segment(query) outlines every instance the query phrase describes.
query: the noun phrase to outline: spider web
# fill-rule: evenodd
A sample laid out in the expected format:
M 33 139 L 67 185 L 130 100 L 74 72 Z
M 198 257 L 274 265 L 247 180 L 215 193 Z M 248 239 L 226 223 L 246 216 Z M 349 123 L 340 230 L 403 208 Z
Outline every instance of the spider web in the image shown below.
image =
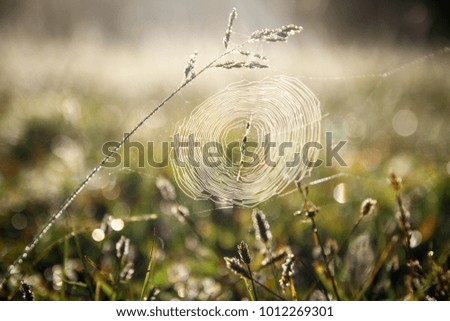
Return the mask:
M 212 96 L 195 108 L 190 116 L 182 122 L 175 134 L 181 143 L 186 142 L 186 147 L 176 148 L 171 158 L 172 167 L 177 184 L 183 192 L 192 198 L 203 200 L 210 199 L 221 204 L 230 204 L 252 207 L 280 193 L 295 180 L 301 179 L 310 172 L 310 168 L 306 162 L 301 161 L 302 148 L 309 142 L 320 142 L 320 121 L 322 117 L 319 100 L 302 82 L 295 78 L 284 76 L 276 76 L 253 82 L 240 82 L 229 86 L 224 90 Z M 215 163 L 207 159 L 208 154 L 205 147 L 212 143 L 217 150 Z M 307 159 L 314 162 L 317 158 L 317 153 L 310 149 L 307 153 Z M 238 154 L 235 162 L 228 146 L 235 146 Z M 287 147 L 280 152 L 279 146 L 285 143 Z M 268 148 L 269 139 L 273 148 Z

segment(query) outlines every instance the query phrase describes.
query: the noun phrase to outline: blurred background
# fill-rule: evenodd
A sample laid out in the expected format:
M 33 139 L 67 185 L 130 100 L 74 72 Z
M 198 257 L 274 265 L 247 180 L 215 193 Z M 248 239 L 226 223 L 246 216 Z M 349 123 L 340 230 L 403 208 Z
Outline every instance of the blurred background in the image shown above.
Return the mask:
M 438 261 L 446 269 L 449 249 L 450 175 L 450 56 L 444 48 L 450 45 L 450 13 L 446 1 L 288 0 L 204 1 L 82 0 L 78 1 L 44 0 L 40 1 L 0 0 L 0 273 L 4 272 L 50 215 L 102 158 L 101 145 L 108 141 L 117 141 L 182 82 L 184 69 L 191 53 L 198 51 L 198 67 L 205 64 L 224 51 L 222 40 L 231 9 L 236 6 L 238 13 L 231 40 L 236 45 L 257 29 L 273 28 L 292 23 L 303 26 L 304 30 L 286 43 L 253 45 L 250 50 L 268 56 L 269 70 L 210 70 L 182 92 L 133 136 L 133 141 L 169 141 L 178 124 L 203 100 L 232 82 L 243 79 L 260 79 L 269 75 L 284 74 L 300 78 L 318 96 L 324 114 L 323 131 L 332 131 L 336 140 L 349 140 L 342 153 L 348 167 L 336 166 L 316 169 L 305 183 L 340 173 L 349 175 L 311 187 L 310 197 L 322 209 L 317 221 L 324 240 L 335 240 L 342 248 L 342 263 L 336 266 L 344 291 L 352 298 L 352 275 L 362 271 L 349 269 L 347 234 L 358 217 L 361 202 L 369 196 L 379 201 L 377 211 L 357 232 L 367 234 L 369 252 L 377 259 L 383 252 L 395 230 L 397 209 L 394 192 L 386 180 L 392 170 L 404 178 L 404 205 L 409 209 L 416 242 L 413 255 L 424 265 L 430 248 L 434 250 Z M 242 299 L 247 292 L 236 276 L 228 275 L 222 257 L 235 255 L 235 245 L 245 239 L 256 254 L 260 249 L 254 239 L 250 209 L 217 210 L 210 202 L 195 202 L 178 191 L 177 202 L 190 210 L 192 220 L 202 235 L 201 241 L 187 224 L 164 212 L 164 200 L 156 186 L 156 177 L 163 176 L 173 181 L 171 169 L 137 168 L 137 155 L 133 154 L 132 169 L 104 169 L 89 185 L 22 267 L 23 277 L 34 288 L 37 299 L 113 299 L 106 280 L 97 298 L 80 285 L 98 269 L 113 273 L 118 267 L 114 259 L 114 246 L 122 234 L 132 243 L 134 274 L 118 299 L 138 299 L 156 230 L 158 251 L 155 260 L 154 285 L 161 290 L 160 299 Z M 308 225 L 292 215 L 301 205 L 299 195 L 291 194 L 261 204 L 273 229 L 274 249 L 289 245 L 294 253 L 313 266 L 318 258 L 314 256 L 315 244 Z M 370 299 L 401 299 L 404 295 L 402 268 L 392 270 L 393 255 L 384 263 L 390 268 L 377 273 L 364 298 Z M 300 268 L 295 281 L 305 298 L 316 279 Z M 12 280 L 4 299 L 21 299 L 17 278 Z M 82 250 L 81 256 L 70 233 L 75 233 Z M 85 266 L 83 259 L 86 255 L 98 266 Z M 372 271 L 375 263 L 362 262 Z M 115 217 L 120 228 L 110 224 Z M 276 287 L 276 281 L 267 280 L 269 285 Z

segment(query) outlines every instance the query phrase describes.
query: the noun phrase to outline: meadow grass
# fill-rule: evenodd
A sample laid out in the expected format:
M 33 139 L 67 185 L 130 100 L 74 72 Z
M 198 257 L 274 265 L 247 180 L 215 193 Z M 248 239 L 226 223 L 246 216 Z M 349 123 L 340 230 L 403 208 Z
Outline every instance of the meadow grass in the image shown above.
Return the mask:
M 99 158 L 98 146 L 112 137 L 122 137 L 122 130 L 132 121 L 136 131 L 141 125 L 128 117 L 125 122 L 118 117 L 128 108 L 126 100 L 115 100 L 98 93 L 76 88 L 61 94 L 50 91 L 17 93 L 14 87 L 2 84 L 1 124 L 6 126 L 1 133 L 4 143 L 0 151 L 2 160 L 0 190 L 2 200 L 0 222 L 1 235 L 0 270 L 3 276 L 17 256 L 22 260 L 19 273 L 13 273 L 0 293 L 2 300 L 164 300 L 179 299 L 202 300 L 309 300 L 448 300 L 450 274 L 448 270 L 449 240 L 448 232 L 449 190 L 448 148 L 446 119 L 441 116 L 448 108 L 449 99 L 445 74 L 448 63 L 439 56 L 433 60 L 442 70 L 424 65 L 407 65 L 403 70 L 395 68 L 379 77 L 363 77 L 347 97 L 345 87 L 323 92 L 324 80 L 313 86 L 320 92 L 322 107 L 330 106 L 331 116 L 324 119 L 324 127 L 350 137 L 353 142 L 345 156 L 352 161 L 348 168 L 318 168 L 312 178 L 292 187 L 293 192 L 286 196 L 275 197 L 254 210 L 237 207 L 223 209 L 218 204 L 190 200 L 173 183 L 172 173 L 164 170 L 140 169 L 106 171 L 80 185 L 80 174 L 95 166 Z M 162 102 L 154 111 L 144 116 L 142 124 L 189 83 L 210 68 L 264 68 L 266 60 L 222 60 L 222 55 L 201 69 L 196 66 L 196 54 L 188 60 L 181 85 L 166 98 L 152 97 Z M 400 137 L 392 131 L 392 114 L 407 102 L 419 118 L 420 126 L 412 137 Z M 289 25 L 278 29 L 263 29 L 251 35 L 250 39 L 277 41 L 300 28 Z M 233 12 L 224 39 L 227 56 L 230 50 L 241 50 L 241 46 L 231 47 Z M 57 213 L 51 232 L 38 236 L 49 212 Z M 307 183 L 341 172 L 349 174 L 318 184 Z M 23 249 L 37 238 L 36 247 L 23 258 Z M 123 229 L 114 228 L 113 219 L 120 219 L 124 224 Z M 63 106 L 58 112 L 49 113 L 49 105 Z M 357 110 L 349 108 L 355 100 L 362 103 Z M 70 202 L 55 210 L 64 198 Z M 399 169 L 402 174 L 391 172 L 392 168 Z M 419 108 L 427 101 L 427 110 Z M 81 185 L 87 192 L 79 193 Z M 358 122 L 365 115 L 366 121 Z

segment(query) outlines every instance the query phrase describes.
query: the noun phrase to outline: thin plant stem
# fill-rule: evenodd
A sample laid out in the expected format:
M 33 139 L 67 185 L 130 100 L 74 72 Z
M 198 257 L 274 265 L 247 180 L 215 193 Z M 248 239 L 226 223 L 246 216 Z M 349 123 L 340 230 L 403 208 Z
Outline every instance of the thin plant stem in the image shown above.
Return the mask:
M 310 270 L 310 269 L 302 259 L 296 256 L 295 258 L 307 271 L 314 279 L 316 284 L 319 285 L 320 290 L 329 301 L 330 301 L 329 295 L 323 285 L 314 273 L 314 272 Z M 315 288 L 315 284 L 314 287 L 312 288 Z
M 203 243 L 204 239 L 202 235 L 200 233 L 196 225 L 189 217 L 186 217 L 184 218 L 186 222 L 190 228 L 191 230 L 201 243 Z
M 150 283 L 152 277 L 153 259 L 155 255 L 154 253 L 156 244 L 156 231 L 154 230 L 152 243 L 151 248 L 149 254 L 149 262 L 147 268 L 143 285 L 140 296 L 140 301 L 142 301 L 145 299 Z
M 277 298 L 282 301 L 283 301 L 287 300 L 281 296 L 266 286 L 262 283 L 252 277 L 253 278 L 248 278 L 247 276 L 247 279 L 252 280 L 255 284 L 259 286 L 263 289 Z M 239 280 L 234 283 L 232 284 L 235 285 Z
M 410 230 L 408 226 L 408 221 L 403 204 L 403 201 L 400 192 L 396 192 L 396 201 L 399 209 L 400 215 L 399 224 L 403 234 L 404 239 L 402 243 L 404 248 L 407 261 L 411 260 L 411 253 L 410 240 L 411 236 L 410 234 Z
M 354 225 L 353 226 L 350 232 L 346 238 L 344 242 L 344 244 L 348 243 L 348 242 L 351 237 L 355 232 L 359 226 L 362 221 L 364 217 L 364 215 L 360 215 L 358 219 Z
M 256 284 L 260 286 L 265 290 L 273 295 L 279 299 L 283 301 L 287 300 L 281 296 L 273 291 L 257 280 L 256 281 L 253 277 L 252 279 Z
M 329 267 L 328 261 L 324 248 L 323 244 L 320 239 L 318 232 L 318 231 L 314 217 L 310 217 L 310 218 L 312 225 L 312 230 L 316 240 L 320 248 L 321 255 L 325 265 L 325 268 L 330 279 L 334 293 L 335 293 L 337 300 L 341 300 L 338 292 L 336 282 L 334 276 L 331 271 Z
M 79 242 L 78 235 L 73 224 L 72 225 L 73 232 L 72 232 L 76 250 L 78 256 L 83 266 L 83 273 L 85 280 L 85 282 L 87 285 L 90 298 L 93 299 L 94 297 L 93 292 L 94 294 L 94 288 L 93 290 L 92 285 L 89 279 L 91 278 L 89 274 L 88 273 L 86 261 L 83 255 L 82 254 L 81 247 Z
M 290 288 L 292 296 L 292 299 L 293 301 L 297 301 L 298 300 L 297 295 L 296 289 L 295 288 L 294 281 L 292 277 L 290 277 Z
M 252 289 L 254 294 L 254 299 L 257 301 L 258 300 L 256 290 L 252 273 L 251 269 L 249 264 L 245 264 L 247 265 L 247 267 L 251 280 Z
M 278 278 L 278 276 L 275 267 L 275 263 L 273 259 L 273 255 L 270 243 L 268 241 L 265 245 L 267 253 L 268 253 L 269 260 L 271 263 L 271 269 L 273 277 L 275 281 L 275 283 Z M 279 294 L 281 295 L 280 293 L 280 289 L 277 287 L 276 287 Z
M 377 274 L 392 251 L 392 250 L 398 239 L 397 237 L 393 237 L 386 247 L 383 251 L 375 266 L 370 275 L 363 286 L 363 287 L 354 299 L 355 301 L 359 301 L 363 296 L 367 289 L 373 282 Z
M 321 255 L 324 263 L 327 274 L 330 279 L 335 296 L 336 294 L 336 299 L 340 301 L 341 300 L 338 291 L 335 279 L 329 267 L 328 260 L 324 248 L 323 244 L 320 239 L 317 227 L 314 216 L 317 211 L 315 208 L 310 207 L 308 199 L 306 194 L 301 185 L 297 180 L 296 185 L 303 199 L 303 206 L 307 213 L 307 217 L 310 219 L 311 223 L 312 230 L 315 241 L 320 248 Z M 310 215 L 309 212 L 314 212 L 314 214 Z
M 61 270 L 62 278 L 63 280 L 61 285 L 60 294 L 60 298 L 62 301 L 66 300 L 66 284 L 65 279 L 68 279 L 66 273 L 66 269 L 68 257 L 69 245 L 68 238 L 64 238 L 63 247 L 63 258 Z
M 249 280 L 247 279 L 243 279 L 245 283 L 248 294 L 249 294 L 250 298 L 251 301 L 255 301 L 255 298 L 253 292 L 251 288 L 251 283 L 252 285 L 253 281 L 249 283 Z

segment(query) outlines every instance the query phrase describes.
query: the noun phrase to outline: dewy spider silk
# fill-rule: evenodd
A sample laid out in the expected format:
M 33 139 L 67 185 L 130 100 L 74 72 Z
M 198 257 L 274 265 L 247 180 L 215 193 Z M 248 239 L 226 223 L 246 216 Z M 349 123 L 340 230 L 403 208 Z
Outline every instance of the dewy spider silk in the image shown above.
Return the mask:
M 276 76 L 253 82 L 240 82 L 229 86 L 224 90 L 214 95 L 195 108 L 188 119 L 184 120 L 175 133 L 176 141 L 183 142 L 183 146 L 175 146 L 171 157 L 171 161 L 177 183 L 186 194 L 194 199 L 208 199 L 225 204 L 232 204 L 251 207 L 281 193 L 291 183 L 302 178 L 310 172 L 311 168 L 307 162 L 299 162 L 292 166 L 297 155 L 302 155 L 302 149 L 312 143 L 320 143 L 320 122 L 322 117 L 319 100 L 302 82 L 295 78 L 284 76 Z M 312 163 L 317 159 L 317 150 L 309 149 L 304 156 Z M 209 159 L 204 157 L 205 146 L 209 146 L 208 151 Z M 282 149 L 270 148 L 275 146 L 287 147 Z

